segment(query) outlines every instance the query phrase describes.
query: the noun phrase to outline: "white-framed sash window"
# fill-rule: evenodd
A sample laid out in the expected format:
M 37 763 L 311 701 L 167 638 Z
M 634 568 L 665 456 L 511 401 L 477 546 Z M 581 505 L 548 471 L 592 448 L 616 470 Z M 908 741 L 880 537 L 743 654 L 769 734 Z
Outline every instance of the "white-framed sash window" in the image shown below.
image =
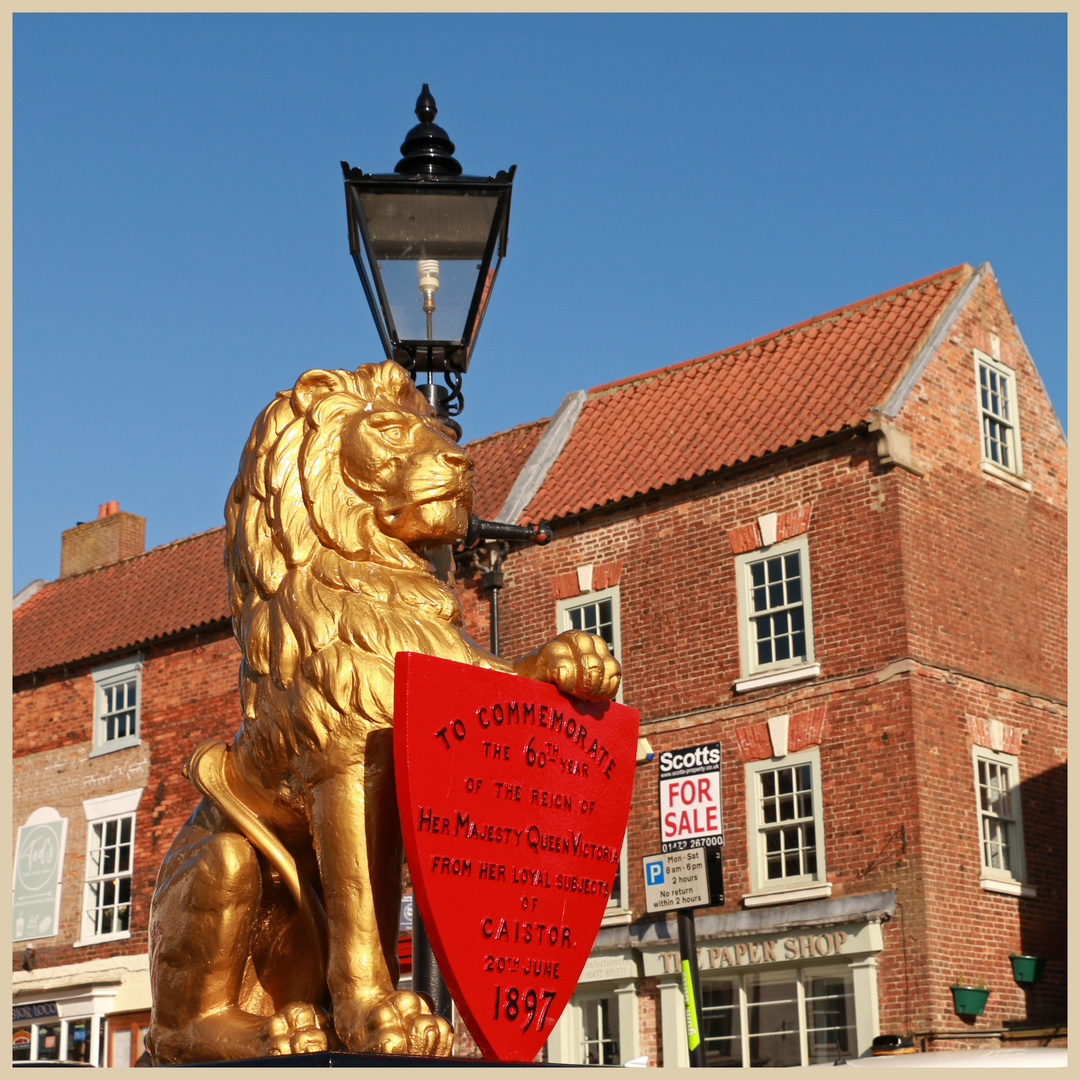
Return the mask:
M 140 744 L 141 682 L 142 658 L 129 658 L 93 670 L 94 696 L 93 747 L 91 757 Z
M 87 820 L 87 847 L 81 939 L 73 944 L 77 947 L 104 941 L 129 938 L 131 928 L 136 816 L 136 811 L 142 792 L 142 788 L 84 801 L 83 805 Z

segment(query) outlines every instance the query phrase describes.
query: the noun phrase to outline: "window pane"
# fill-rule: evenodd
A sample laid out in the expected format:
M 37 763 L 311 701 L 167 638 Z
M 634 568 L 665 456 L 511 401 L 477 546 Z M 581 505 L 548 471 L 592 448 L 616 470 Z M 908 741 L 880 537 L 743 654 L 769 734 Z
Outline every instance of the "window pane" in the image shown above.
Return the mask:
M 69 1061 L 76 1061 L 89 1063 L 90 1057 L 90 1019 L 79 1019 L 68 1022 L 68 1043 L 65 1059 Z
M 757 650 L 758 664 L 767 664 L 772 662 L 773 657 L 771 640 L 767 639 L 759 640 L 757 646 Z M 760 624 L 759 626 L 759 637 L 760 635 Z
M 38 1043 L 37 1056 L 38 1060 L 60 1060 L 61 1047 L 60 1042 L 61 1024 L 57 1023 L 39 1026 L 38 1031 Z
M 855 1052 L 855 1010 L 851 975 L 846 973 L 806 977 L 804 984 L 808 1057 L 808 1065 L 823 1064 L 836 1060 L 840 1055 L 849 1056 Z
M 584 1038 L 584 1064 L 612 1065 L 620 1064 L 618 1045 L 618 1020 L 615 998 L 588 999 L 582 1003 L 582 1015 Z
M 708 980 L 702 982 L 702 1035 L 705 1051 L 706 1065 L 710 1067 L 740 1067 L 742 1062 L 740 1011 L 738 987 L 735 980 Z
M 754 1067 L 772 1067 L 799 1066 L 801 1056 L 796 982 L 789 977 L 767 976 L 747 976 L 745 980 L 747 1001 L 747 1020 L 750 1048 L 750 1065 Z
M 13 1029 L 13 1061 L 26 1061 L 30 1059 L 30 1051 L 32 1035 L 31 1027 L 22 1027 Z
M 111 1029 L 111 1066 L 116 1067 L 127 1067 L 132 1064 L 131 1055 L 132 1032 L 130 1026 Z

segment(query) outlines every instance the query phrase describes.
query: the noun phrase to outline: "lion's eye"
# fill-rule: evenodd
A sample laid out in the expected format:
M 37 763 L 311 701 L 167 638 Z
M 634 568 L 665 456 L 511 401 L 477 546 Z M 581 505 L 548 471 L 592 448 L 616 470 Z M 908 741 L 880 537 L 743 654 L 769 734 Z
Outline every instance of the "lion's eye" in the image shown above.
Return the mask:
M 382 429 L 382 435 L 388 441 L 394 443 L 401 443 L 404 439 L 406 434 L 405 427 L 398 425 L 390 425 Z

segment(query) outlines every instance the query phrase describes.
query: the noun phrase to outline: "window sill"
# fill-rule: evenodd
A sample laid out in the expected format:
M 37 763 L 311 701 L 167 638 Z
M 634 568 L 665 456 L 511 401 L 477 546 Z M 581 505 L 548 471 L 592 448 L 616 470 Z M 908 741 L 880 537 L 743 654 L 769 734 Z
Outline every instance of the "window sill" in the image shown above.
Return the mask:
M 744 692 L 774 685 L 813 678 L 820 674 L 821 669 L 819 662 L 792 668 L 766 672 L 736 681 L 733 685 L 735 692 Z
M 1027 898 L 1035 898 L 1037 894 L 1035 887 L 1026 885 L 1014 879 L 1002 879 L 984 877 L 980 878 L 980 886 L 986 891 Z
M 116 933 L 101 935 L 80 940 L 72 943 L 72 948 L 78 948 L 116 941 L 125 940 L 131 937 L 130 931 L 124 931 Z
M 100 756 L 140 745 L 142 740 L 138 737 L 127 739 L 119 740 L 95 747 L 89 753 L 89 758 Z
M 1031 492 L 1033 488 L 1032 484 L 1019 476 L 989 461 L 983 460 L 980 467 L 983 472 L 992 477 L 1026 492 Z
M 618 909 L 605 914 L 602 919 L 601 926 L 608 926 L 629 924 L 632 920 L 632 912 L 627 909 Z
M 774 890 L 773 891 L 747 894 L 743 896 L 743 907 L 750 908 L 831 897 L 832 889 L 832 882 Z

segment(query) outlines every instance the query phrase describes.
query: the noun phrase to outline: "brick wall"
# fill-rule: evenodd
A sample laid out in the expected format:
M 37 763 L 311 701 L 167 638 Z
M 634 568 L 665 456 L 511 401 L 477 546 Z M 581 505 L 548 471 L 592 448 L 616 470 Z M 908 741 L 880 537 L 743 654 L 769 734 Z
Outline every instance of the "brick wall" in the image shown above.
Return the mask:
M 879 1021 L 882 1032 L 953 1031 L 959 1024 L 948 988 L 958 974 L 984 979 L 994 992 L 972 1032 L 1065 1016 L 1065 930 L 1065 448 L 1059 427 L 992 277 L 980 285 L 896 419 L 921 474 L 881 463 L 874 435 L 857 433 L 571 521 L 557 522 L 552 544 L 516 551 L 507 560 L 500 602 L 502 655 L 515 657 L 555 634 L 557 598 L 574 595 L 578 567 L 618 564 L 624 700 L 641 711 L 643 730 L 656 752 L 706 742 L 722 743 L 725 903 L 719 912 L 739 911 L 749 887 L 745 761 L 761 757 L 767 717 L 788 713 L 794 733 L 820 750 L 827 875 L 833 898 L 895 889 L 896 911 L 883 930 L 885 947 L 878 959 Z M 741 676 L 734 557 L 758 543 L 757 518 L 770 512 L 795 521 L 806 507 L 817 679 L 737 693 L 732 684 Z M 992 734 L 1018 752 L 1028 881 L 1037 891 L 1033 898 L 1002 895 L 982 888 L 972 744 Z M 1031 491 L 984 473 L 972 349 L 978 348 L 1016 369 L 1024 479 Z M 629 887 L 635 919 L 645 918 L 640 857 L 660 848 L 657 766 L 639 768 L 629 826 Z M 485 641 L 489 600 L 473 575 L 460 589 L 468 629 Z M 1051 957 L 1042 983 L 1024 991 L 1011 979 L 1010 951 Z
M 147 917 L 157 870 L 177 831 L 197 801 L 197 794 L 179 772 L 195 744 L 209 737 L 231 738 L 239 723 L 236 684 L 239 653 L 230 631 L 223 628 L 143 650 L 140 745 L 91 758 L 94 683 L 87 665 L 37 683 L 26 679 L 14 695 L 13 836 L 34 810 L 49 805 L 68 820 L 59 935 L 15 945 L 12 966 L 19 968 L 26 943 L 35 949 L 37 968 L 146 951 Z M 141 787 L 143 791 L 136 817 L 131 939 L 73 948 L 71 943 L 80 939 L 87 830 L 83 800 Z

